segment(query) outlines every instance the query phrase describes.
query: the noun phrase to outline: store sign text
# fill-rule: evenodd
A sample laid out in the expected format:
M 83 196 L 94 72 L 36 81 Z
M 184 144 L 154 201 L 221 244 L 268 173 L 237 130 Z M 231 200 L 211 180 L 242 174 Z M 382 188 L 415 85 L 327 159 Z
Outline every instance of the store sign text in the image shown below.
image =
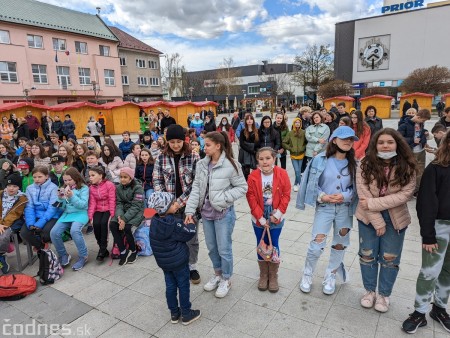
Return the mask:
M 407 9 L 422 7 L 424 6 L 424 1 L 422 0 L 417 0 L 413 1 L 409 1 L 404 3 L 397 4 L 393 4 L 389 6 L 383 6 L 382 9 L 382 13 L 392 12 L 401 11 Z

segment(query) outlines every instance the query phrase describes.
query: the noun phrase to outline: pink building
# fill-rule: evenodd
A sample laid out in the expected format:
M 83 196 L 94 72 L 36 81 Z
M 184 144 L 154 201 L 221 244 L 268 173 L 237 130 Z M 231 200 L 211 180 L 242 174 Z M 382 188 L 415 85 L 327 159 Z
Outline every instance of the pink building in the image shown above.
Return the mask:
M 95 102 L 122 101 L 123 91 L 118 53 L 118 40 L 97 14 L 93 15 L 66 9 L 32 0 L 20 0 L 16 1 L 0 0 L 0 81 L 0 103 L 23 101 L 27 100 L 37 103 L 51 105 L 64 102 L 89 100 Z

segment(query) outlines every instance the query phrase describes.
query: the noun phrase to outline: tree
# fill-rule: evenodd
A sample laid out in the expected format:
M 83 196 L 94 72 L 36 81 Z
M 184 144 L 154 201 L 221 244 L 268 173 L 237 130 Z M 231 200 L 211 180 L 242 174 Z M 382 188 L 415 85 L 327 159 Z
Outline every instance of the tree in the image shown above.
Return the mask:
M 173 97 L 179 96 L 183 96 L 187 91 L 187 82 L 186 71 L 185 66 L 181 63 L 182 57 L 177 53 L 173 53 L 175 54 L 167 55 L 166 58 L 165 65 L 162 70 L 163 85 L 166 89 L 168 94 L 169 100 Z
M 304 87 L 305 91 L 311 91 L 316 92 L 320 85 L 334 78 L 334 67 L 333 52 L 330 48 L 330 45 L 314 45 L 306 47 L 308 48 L 302 54 L 295 57 L 295 63 L 299 70 L 295 77 L 296 80 L 300 85 Z
M 348 94 L 351 89 L 351 84 L 345 81 L 341 80 L 332 80 L 320 86 L 318 90 L 318 95 L 324 99 L 332 97 L 344 95 L 348 95 Z
M 408 76 L 403 82 L 399 88 L 407 93 L 418 92 L 428 93 L 436 95 L 447 92 L 450 88 L 450 69 L 446 67 L 440 67 L 436 65 L 426 68 L 420 68 L 413 71 Z
M 215 79 L 217 80 L 216 95 L 236 95 L 241 93 L 240 86 L 239 87 L 240 81 L 241 71 L 234 66 L 234 62 L 232 57 L 227 57 L 229 58 L 224 58 L 219 70 L 217 71 Z

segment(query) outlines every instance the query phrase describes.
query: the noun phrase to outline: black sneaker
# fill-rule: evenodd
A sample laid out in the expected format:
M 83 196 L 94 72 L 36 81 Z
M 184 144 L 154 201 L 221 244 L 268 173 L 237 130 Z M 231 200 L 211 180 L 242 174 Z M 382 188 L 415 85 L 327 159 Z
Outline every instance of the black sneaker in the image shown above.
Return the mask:
M 94 232 L 94 229 L 92 225 L 88 225 L 86 229 L 86 235 L 88 235 Z
M 198 271 L 196 270 L 191 270 L 190 273 L 190 279 L 193 284 L 199 284 L 201 281 L 201 279 Z
M 178 311 L 179 312 L 171 313 L 171 322 L 172 324 L 176 324 L 178 323 L 181 316 L 181 312 L 179 308 Z
M 433 306 L 433 307 L 430 313 L 429 312 L 430 317 L 441 324 L 446 331 L 450 332 L 450 318 L 449 314 L 444 310 L 446 309 L 441 309 L 440 311 L 436 311 L 435 306 Z
M 200 318 L 201 314 L 201 311 L 199 310 L 190 310 L 190 311 L 187 315 L 183 315 L 182 318 L 182 324 L 184 325 L 188 325 L 193 322 Z
M 104 258 L 109 256 L 109 251 L 106 249 L 100 249 L 96 258 L 97 261 L 102 262 L 104 261 Z
M 422 327 L 427 325 L 427 321 L 424 314 L 422 314 L 416 311 L 413 312 L 415 313 L 410 314 L 408 318 L 404 321 L 402 325 L 402 329 L 407 333 L 411 334 L 416 332 L 418 328 L 418 327 Z
M 128 256 L 126 264 L 133 264 L 137 259 L 137 250 L 133 251 L 135 252 L 130 252 L 132 253 Z
M 128 258 L 131 254 L 132 253 L 128 250 L 124 253 L 126 254 L 120 254 L 119 266 L 121 266 L 127 263 Z

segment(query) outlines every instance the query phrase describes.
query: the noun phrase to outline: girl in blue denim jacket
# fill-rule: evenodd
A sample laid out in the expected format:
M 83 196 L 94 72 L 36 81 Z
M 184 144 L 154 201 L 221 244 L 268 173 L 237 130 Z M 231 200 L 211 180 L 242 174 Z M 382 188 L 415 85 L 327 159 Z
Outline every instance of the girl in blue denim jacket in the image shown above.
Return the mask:
M 335 292 L 336 274 L 338 273 L 345 283 L 348 279 L 348 274 L 344 267 L 343 262 L 345 251 L 351 241 L 349 237 L 352 226 L 352 217 L 356 199 L 355 175 L 356 171 L 356 163 L 353 147 L 353 142 L 358 139 L 352 129 L 346 126 L 341 126 L 336 129 L 331 136 L 325 152 L 319 153 L 309 164 L 303 176 L 296 204 L 297 208 L 304 210 L 306 204 L 316 207 L 316 211 L 312 229 L 312 239 L 309 246 L 305 263 L 304 273 L 300 285 L 301 292 L 310 293 L 313 274 L 319 259 L 326 246 L 327 237 L 331 229 L 333 229 L 333 236 L 330 257 L 323 283 L 323 293 L 330 295 Z

